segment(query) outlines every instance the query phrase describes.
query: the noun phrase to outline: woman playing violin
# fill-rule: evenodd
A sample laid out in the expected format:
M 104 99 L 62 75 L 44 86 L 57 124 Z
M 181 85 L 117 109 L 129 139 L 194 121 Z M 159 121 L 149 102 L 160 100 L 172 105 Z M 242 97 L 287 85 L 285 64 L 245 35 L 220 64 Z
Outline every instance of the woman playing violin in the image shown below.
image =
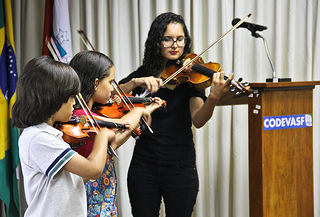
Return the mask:
M 112 83 L 115 77 L 115 68 L 111 59 L 103 54 L 95 51 L 84 51 L 75 55 L 71 60 L 70 64 L 77 73 L 80 79 L 81 85 L 81 93 L 90 110 L 94 108 L 94 103 L 98 103 L 105 104 L 109 99 L 114 88 L 113 88 Z M 88 216 L 117 216 L 117 209 L 115 204 L 116 194 L 116 178 L 113 158 L 108 158 L 102 175 L 97 180 L 89 180 L 86 184 Z M 116 149 L 126 141 L 131 134 L 132 130 L 137 127 L 142 116 L 143 116 L 149 119 L 152 111 L 160 107 L 161 100 L 159 99 L 157 102 L 153 103 L 146 108 L 134 108 L 119 120 L 112 119 L 113 122 L 118 122 L 127 124 L 131 126 L 130 129 L 117 131 L 113 148 Z M 85 143 L 76 150 L 79 153 L 84 156 L 90 154 L 92 147 L 92 140 L 88 139 Z M 78 116 L 84 115 L 85 113 L 83 109 L 75 109 L 74 114 Z M 99 116 L 99 120 L 105 121 L 109 121 L 111 120 Z M 93 113 L 93 115 L 97 117 L 97 114 Z
M 146 42 L 143 63 L 138 69 L 120 82 L 122 89 L 133 94 L 143 94 L 145 87 L 155 96 L 167 101 L 167 110 L 158 110 L 152 113 L 152 122 L 151 127 L 155 134 L 144 132 L 136 143 L 128 174 L 128 189 L 133 216 L 146 216 L 151 217 L 158 216 L 162 197 L 165 204 L 166 217 L 172 216 L 187 217 L 191 216 L 199 188 L 198 176 L 196 167 L 194 142 L 191 128 L 192 124 L 197 128 L 201 128 L 211 117 L 215 107 L 221 96 L 229 90 L 232 74 L 224 81 L 224 72 L 218 72 L 213 75 L 208 98 L 203 90 L 195 89 L 187 83 L 182 83 L 174 88 L 158 88 L 162 85 L 161 74 L 164 69 L 186 53 L 190 53 L 191 41 L 186 25 L 182 16 L 169 12 L 156 17 L 150 28 Z

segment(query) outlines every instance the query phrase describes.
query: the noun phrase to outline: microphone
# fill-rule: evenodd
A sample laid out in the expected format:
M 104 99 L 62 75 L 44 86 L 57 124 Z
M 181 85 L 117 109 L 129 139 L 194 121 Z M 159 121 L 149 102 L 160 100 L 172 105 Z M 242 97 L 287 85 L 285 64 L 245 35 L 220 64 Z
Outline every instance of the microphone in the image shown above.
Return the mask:
M 265 26 L 260 25 L 247 22 L 243 22 L 239 27 L 238 25 L 238 28 L 243 27 L 241 28 L 246 28 L 253 33 L 251 34 L 254 35 L 256 34 L 256 31 L 262 31 L 267 29 L 267 27 Z M 235 18 L 234 20 L 233 18 L 232 24 L 233 26 L 237 24 L 240 20 L 239 18 Z

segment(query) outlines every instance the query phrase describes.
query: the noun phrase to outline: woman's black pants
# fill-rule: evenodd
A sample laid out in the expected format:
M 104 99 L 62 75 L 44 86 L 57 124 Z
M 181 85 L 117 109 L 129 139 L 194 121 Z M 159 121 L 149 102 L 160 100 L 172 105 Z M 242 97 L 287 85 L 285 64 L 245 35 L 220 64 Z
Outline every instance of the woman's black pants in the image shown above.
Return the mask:
M 133 217 L 158 217 L 160 208 L 161 198 L 164 200 L 166 217 L 191 217 L 193 209 L 199 189 L 199 184 L 196 166 L 185 166 L 181 165 L 167 166 L 161 166 L 153 164 L 141 162 L 133 162 L 132 160 L 128 173 L 128 188 Z

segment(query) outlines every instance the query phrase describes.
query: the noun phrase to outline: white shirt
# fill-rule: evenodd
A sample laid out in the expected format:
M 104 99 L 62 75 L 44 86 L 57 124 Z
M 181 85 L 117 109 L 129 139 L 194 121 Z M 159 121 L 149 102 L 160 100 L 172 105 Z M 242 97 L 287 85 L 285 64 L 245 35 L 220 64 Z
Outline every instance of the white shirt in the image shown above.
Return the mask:
M 81 216 L 85 217 L 87 215 L 86 204 L 86 197 L 84 184 L 81 177 L 61 169 L 77 153 L 70 148 L 69 144 L 65 143 L 62 138 L 62 132 L 44 123 L 24 129 L 19 139 L 19 152 L 24 180 L 25 195 L 28 207 L 25 213 L 25 217 L 31 216 L 34 217 L 70 217 L 74 216 L 77 217 Z

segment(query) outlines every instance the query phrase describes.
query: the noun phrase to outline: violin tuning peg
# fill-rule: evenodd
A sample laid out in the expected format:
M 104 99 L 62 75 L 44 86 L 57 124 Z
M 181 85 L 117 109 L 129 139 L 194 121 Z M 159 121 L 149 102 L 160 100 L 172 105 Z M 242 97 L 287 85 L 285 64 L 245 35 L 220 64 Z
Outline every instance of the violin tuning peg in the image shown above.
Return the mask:
M 243 79 L 241 76 L 238 80 L 238 82 L 241 82 Z
M 85 124 L 87 121 L 85 116 L 83 115 L 81 115 L 79 119 L 79 121 L 82 125 L 86 125 Z
M 249 86 L 249 83 L 248 82 L 244 82 L 243 85 L 245 86 Z
M 242 93 L 240 92 L 236 92 L 235 96 L 239 97 Z
M 230 92 L 234 92 L 236 89 L 233 85 L 230 89 Z

